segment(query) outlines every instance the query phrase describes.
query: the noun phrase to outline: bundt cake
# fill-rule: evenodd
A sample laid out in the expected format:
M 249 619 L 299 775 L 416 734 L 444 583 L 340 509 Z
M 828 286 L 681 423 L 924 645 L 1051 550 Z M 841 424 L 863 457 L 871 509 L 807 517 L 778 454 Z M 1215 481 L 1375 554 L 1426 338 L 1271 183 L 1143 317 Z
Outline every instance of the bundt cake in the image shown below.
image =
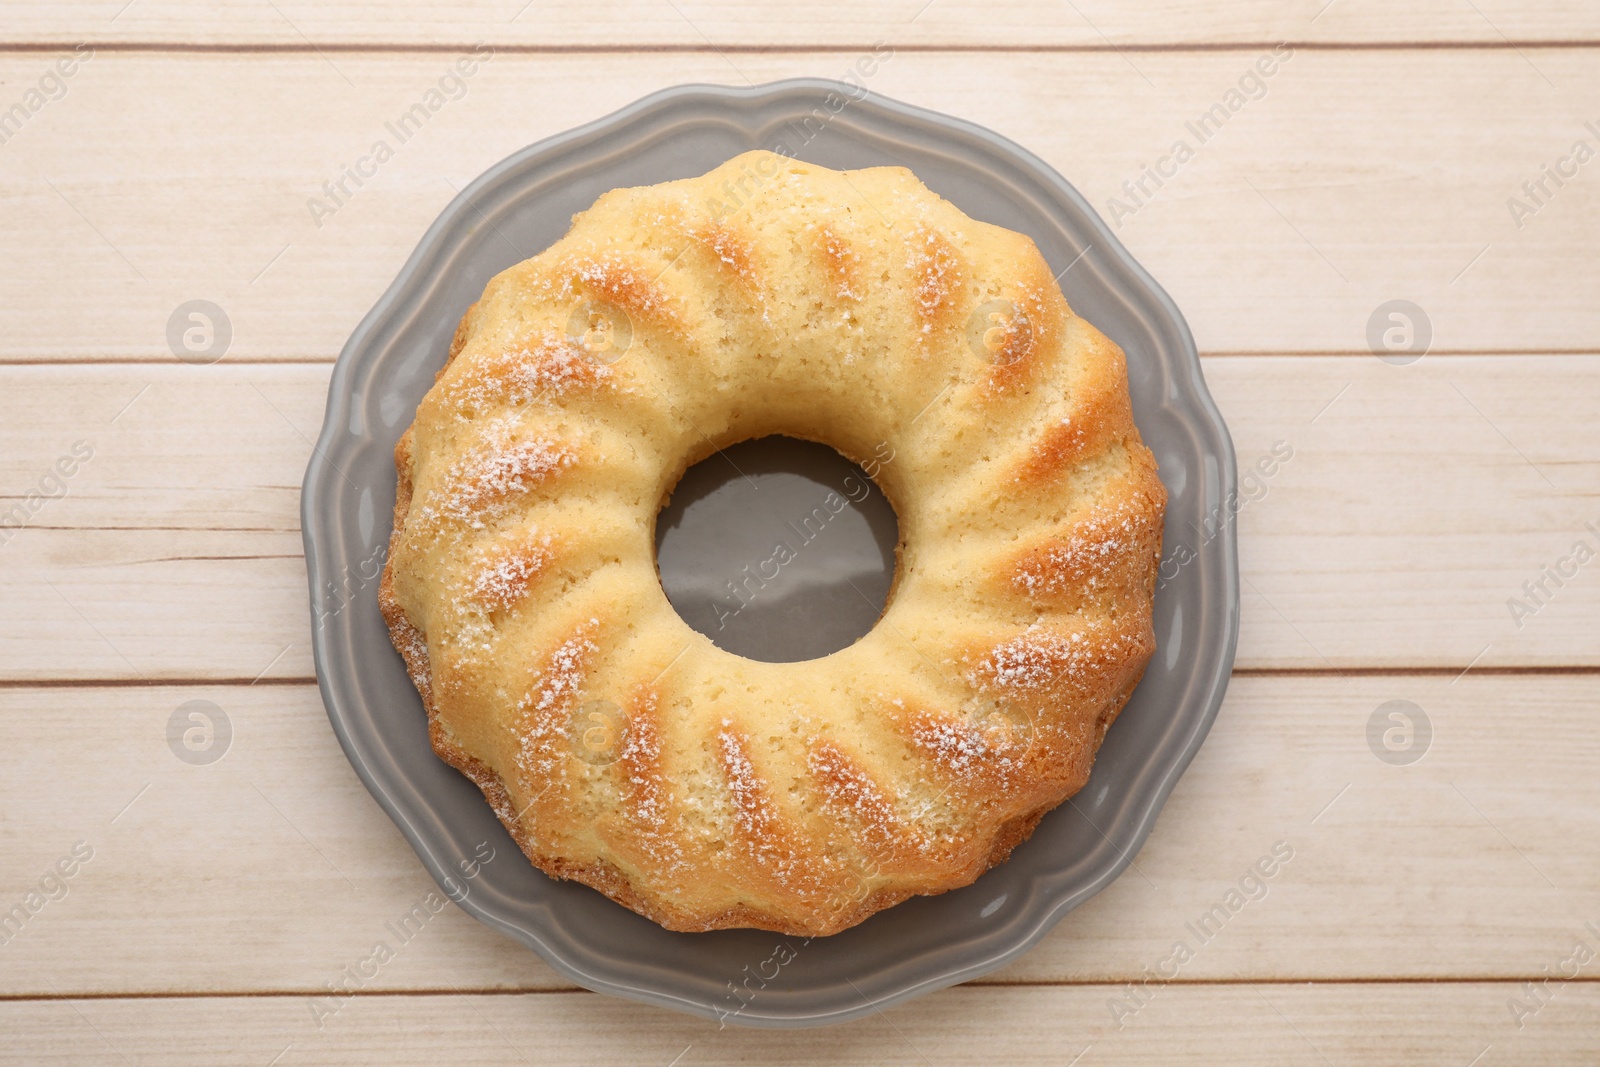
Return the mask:
M 910 896 L 960 888 L 1005 859 L 1046 813 L 1084 786 L 1097 748 L 1153 654 L 1152 603 L 1166 493 L 1132 419 L 1123 352 L 1068 307 L 1046 262 L 1028 237 L 971 219 L 896 166 L 842 172 L 754 151 L 696 178 L 607 192 L 548 250 L 497 275 L 461 320 L 444 366 L 395 450 L 399 486 L 380 606 L 425 706 L 436 753 L 474 780 L 532 863 L 552 876 L 582 881 L 673 931 L 754 927 L 806 936 L 834 933 Z M 776 434 L 823 442 L 872 467 L 900 522 L 895 583 L 879 623 L 855 644 L 820 659 L 774 664 L 732 656 L 683 623 L 661 589 L 654 554 L 655 517 L 686 468 L 733 442 Z

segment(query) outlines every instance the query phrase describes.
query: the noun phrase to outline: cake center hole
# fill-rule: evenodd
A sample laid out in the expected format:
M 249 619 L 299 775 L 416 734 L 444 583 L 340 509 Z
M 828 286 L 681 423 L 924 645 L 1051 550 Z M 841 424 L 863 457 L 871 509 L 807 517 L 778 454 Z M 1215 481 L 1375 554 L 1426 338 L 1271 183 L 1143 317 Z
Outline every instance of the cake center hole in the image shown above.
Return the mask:
M 732 445 L 688 469 L 658 517 L 655 538 L 661 581 L 669 601 L 684 621 L 724 650 L 758 661 L 789 662 L 818 658 L 847 647 L 871 630 L 884 608 L 893 580 L 899 527 L 891 504 L 863 469 L 825 445 L 773 435 Z

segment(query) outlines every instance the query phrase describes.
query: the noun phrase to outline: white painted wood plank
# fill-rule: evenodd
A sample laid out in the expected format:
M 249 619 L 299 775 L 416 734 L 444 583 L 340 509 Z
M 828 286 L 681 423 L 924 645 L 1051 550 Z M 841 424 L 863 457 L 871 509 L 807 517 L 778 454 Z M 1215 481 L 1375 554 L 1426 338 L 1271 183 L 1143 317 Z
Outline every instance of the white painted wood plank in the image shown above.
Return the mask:
M 873 90 L 988 125 L 1045 158 L 1080 188 L 1183 309 L 1203 350 L 1214 352 L 1366 351 L 1368 318 L 1386 300 L 1409 299 L 1427 311 L 1435 350 L 1507 351 L 1594 350 L 1600 327 L 1593 235 L 1600 230 L 1600 183 L 1569 158 L 1578 140 L 1600 148 L 1594 49 L 1298 51 L 1244 97 L 1237 88 L 1266 54 L 1253 48 L 1235 51 L 1075 54 L 895 53 L 868 81 Z M 804 74 L 843 75 L 853 54 L 760 53 L 495 55 L 462 84 L 466 95 L 446 105 L 359 189 L 347 180 L 333 215 L 314 217 L 308 204 L 380 140 L 395 140 L 385 126 L 451 72 L 453 54 L 184 55 L 102 52 L 78 67 L 62 98 L 46 103 L 3 146 L 0 187 L 9 208 L 0 254 L 18 268 L 0 274 L 0 361 L 121 358 L 173 362 L 165 325 L 181 302 L 207 298 L 227 310 L 233 332 L 226 358 L 331 360 L 448 200 L 488 166 L 529 143 L 598 117 L 666 85 L 706 81 L 741 84 Z M 53 53 L 0 56 L 0 85 L 24 87 L 49 74 Z M 1507 204 L 1529 180 L 1547 181 L 1535 215 L 1515 220 Z M 1205 142 L 1189 128 L 1209 107 L 1240 106 Z M 1575 176 L 1558 189 L 1540 171 L 1562 161 Z M 1194 153 L 1180 168 L 1168 157 L 1181 139 Z M 1173 175 L 1157 187 L 1144 169 L 1155 165 Z
M 1144 4 L 1090 0 L 1065 6 L 1041 0 L 1006 0 L 985 4 L 969 0 L 900 0 L 867 6 L 830 0 L 800 9 L 739 0 L 612 0 L 573 8 L 527 4 L 522 0 L 476 0 L 455 4 L 419 1 L 388 4 L 357 0 L 334 3 L 217 4 L 191 0 L 107 0 L 54 3 L 8 1 L 4 42 L 59 41 L 195 43 L 293 46 L 356 44 L 434 45 L 439 42 L 490 42 L 500 46 L 623 48 L 634 46 L 792 46 L 865 44 L 881 38 L 900 44 L 963 46 L 1129 46 L 1289 40 L 1372 42 L 1483 42 L 1595 39 L 1600 33 L 1594 9 L 1574 1 L 1523 6 L 1507 0 L 1480 0 L 1472 6 L 1429 0 L 1397 7 L 1370 0 L 1277 4 L 1264 0 L 1227 0 L 1200 5 L 1168 0 Z
M 1519 978 L 1554 971 L 1577 937 L 1600 949 L 1600 875 L 1600 696 L 1592 675 L 1468 676 L 1454 683 L 1448 676 L 1237 677 L 1208 742 L 1174 792 L 1134 867 L 994 981 L 1129 983 L 1166 968 L 1184 982 Z M 390 935 L 384 926 L 433 891 L 420 863 L 347 766 L 312 685 L 0 689 L 11 769 L 0 783 L 0 904 L 15 905 L 80 841 L 94 854 L 0 951 L 0 995 L 316 991 Z M 535 955 L 447 907 L 370 982 L 367 991 L 525 989 L 564 985 Z M 168 720 L 190 700 L 211 701 L 225 713 L 232 736 L 209 766 L 180 761 L 167 743 Z M 1410 701 L 1426 715 L 1432 735 L 1412 765 L 1385 763 L 1367 743 L 1373 712 L 1393 699 Z M 1278 850 L 1268 878 L 1256 865 Z M 1171 963 L 1181 940 L 1193 959 Z M 524 863 L 512 853 L 491 862 Z
M 1568 986 L 1520 1031 L 1512 1025 L 1504 1003 L 1520 992 L 1515 983 L 1169 987 L 1120 1032 L 1109 1021 L 1106 1003 L 1117 990 L 1098 986 L 1013 989 L 960 987 L 826 1031 L 717 1029 L 715 1024 L 592 994 L 495 996 L 359 997 L 317 1031 L 300 997 L 15 1002 L 0 1004 L 0 1022 L 12 1036 L 0 1062 L 38 1065 L 133 1062 L 147 1057 L 163 1064 L 258 1067 L 278 1056 L 277 1067 L 344 1064 L 469 1062 L 487 1064 L 681 1065 L 850 1063 L 896 1065 L 990 1062 L 1020 1065 L 1184 1065 L 1210 1063 L 1268 1067 L 1354 1063 L 1408 1067 L 1420 1063 L 1494 1065 L 1515 1064 L 1588 1065 L 1600 1050 L 1600 987 L 1589 981 Z
M 1600 610 L 1600 564 L 1576 565 L 1576 544 L 1600 548 L 1594 488 L 1600 481 L 1600 443 L 1591 431 L 1593 398 L 1600 393 L 1598 357 L 1430 357 L 1408 368 L 1361 357 L 1217 357 L 1205 361 L 1207 377 L 1229 422 L 1245 476 L 1238 523 L 1244 579 L 1239 666 L 1250 668 L 1440 667 L 1600 664 L 1593 633 Z M 39 503 L 21 531 L 0 530 L 1 635 L 8 649 L 0 679 L 309 678 L 309 607 L 298 527 L 298 485 L 325 406 L 326 366 L 123 366 L 0 368 L 0 480 L 7 512 L 35 493 L 59 492 L 49 472 L 81 442 L 95 454 L 64 481 L 66 496 Z M 1204 533 L 1174 531 L 1166 548 L 1173 567 Z M 1276 447 L 1293 453 L 1267 477 L 1248 473 Z

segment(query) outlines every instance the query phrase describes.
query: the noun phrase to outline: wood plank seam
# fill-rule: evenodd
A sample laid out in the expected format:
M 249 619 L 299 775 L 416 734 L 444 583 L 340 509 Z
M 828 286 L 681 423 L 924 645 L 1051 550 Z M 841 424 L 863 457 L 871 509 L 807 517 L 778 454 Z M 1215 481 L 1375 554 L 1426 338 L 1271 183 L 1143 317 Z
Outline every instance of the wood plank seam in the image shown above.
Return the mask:
M 1248 42 L 1111 44 L 1028 44 L 892 43 L 897 52 L 972 54 L 1162 54 L 1255 52 L 1286 44 L 1297 50 L 1330 52 L 1582 50 L 1600 47 L 1600 39 L 1526 39 L 1430 41 L 1330 41 L 1286 38 Z M 133 53 L 311 55 L 328 53 L 409 56 L 456 53 L 473 48 L 476 42 L 436 43 L 331 43 L 312 46 L 290 43 L 247 43 L 90 40 L 96 51 Z M 626 55 L 649 54 L 718 55 L 853 54 L 873 49 L 874 43 L 729 44 L 725 45 L 651 43 L 591 45 L 540 45 L 507 43 L 492 45 L 498 55 Z M 84 41 L 0 42 L 0 55 L 68 51 Z
M 1524 349 L 1429 349 L 1427 357 L 1457 357 L 1484 358 L 1554 356 L 1592 357 L 1600 354 L 1600 347 L 1540 347 Z M 1298 349 L 1286 352 L 1262 349 L 1258 350 L 1202 350 L 1197 353 L 1201 361 L 1240 358 L 1362 358 L 1372 356 L 1370 351 L 1359 349 Z M 133 368 L 146 368 L 154 364 L 152 360 L 126 357 L 108 357 L 23 359 L 0 357 L 0 367 L 101 366 L 119 366 Z M 214 366 L 332 366 L 338 357 L 331 353 L 325 356 L 279 357 L 244 356 L 219 360 Z
M 1541 981 L 1549 976 L 1539 971 L 1522 974 L 1432 977 L 1381 976 L 1325 979 L 1279 978 L 1274 977 L 1185 979 L 1180 977 L 1164 981 L 1164 986 L 1181 986 L 1197 989 L 1257 986 L 1274 987 L 1360 987 L 1386 985 L 1469 986 Z M 0 994 L 0 1003 L 41 1003 L 63 1001 L 257 999 L 291 999 L 326 996 L 326 988 L 316 987 L 300 990 L 224 990 L 26 994 Z M 476 996 L 530 996 L 601 995 L 578 985 L 557 987 L 499 986 L 477 988 L 469 986 L 379 990 L 346 990 L 340 997 L 373 999 L 389 997 L 459 997 L 464 994 Z M 957 984 L 960 988 L 1006 989 L 1102 989 L 1114 991 L 1123 989 L 1128 982 L 1065 979 L 1057 980 L 1018 979 L 1013 981 L 978 979 Z M 1600 976 L 1581 974 L 1564 980 L 1571 985 L 1600 984 Z
M 206 687 L 255 686 L 268 687 L 315 686 L 319 682 L 316 676 L 283 676 L 267 678 L 221 677 L 186 674 L 135 678 L 46 678 L 28 679 L 0 678 L 0 690 L 53 689 L 111 689 L 165 687 Z M 1423 666 L 1323 667 L 1237 667 L 1232 672 L 1232 677 L 1293 677 L 1297 678 L 1338 677 L 1457 677 L 1467 672 L 1456 666 Z M 1471 668 L 1472 675 L 1485 677 L 1530 676 L 1540 677 L 1600 675 L 1600 665 L 1504 665 Z

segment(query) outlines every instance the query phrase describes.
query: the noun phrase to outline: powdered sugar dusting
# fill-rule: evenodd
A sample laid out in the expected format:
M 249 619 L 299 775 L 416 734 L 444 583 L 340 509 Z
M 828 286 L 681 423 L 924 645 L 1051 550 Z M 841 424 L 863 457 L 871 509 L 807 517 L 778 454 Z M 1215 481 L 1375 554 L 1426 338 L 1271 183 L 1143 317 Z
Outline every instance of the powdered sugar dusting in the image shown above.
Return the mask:
M 546 333 L 535 338 L 530 345 L 504 352 L 485 360 L 471 371 L 457 388 L 457 398 L 472 406 L 501 402 L 523 405 L 559 398 L 576 389 L 588 389 L 609 382 L 614 373 L 610 367 L 590 357 L 585 349 L 561 335 Z
M 653 694 L 647 694 L 636 702 L 629 720 L 629 729 L 619 759 L 627 778 L 630 800 L 635 818 L 650 829 L 659 830 L 665 826 L 667 785 L 660 771 L 661 746 L 657 718 L 657 703 Z
M 1034 443 L 1027 458 L 1014 472 L 1012 481 L 1021 482 L 1051 475 L 1086 458 L 1096 440 L 1094 421 L 1074 420 L 1070 415 L 1045 429 Z
M 803 896 L 812 896 L 820 891 L 822 874 L 840 870 L 840 860 L 834 856 L 814 852 L 807 854 L 795 848 L 767 793 L 765 784 L 758 776 L 741 739 L 726 723 L 716 736 L 717 751 L 733 803 L 735 820 L 754 856 L 778 884 Z
M 577 695 L 584 679 L 587 661 L 599 651 L 598 646 L 586 636 L 580 635 L 568 640 L 556 649 L 541 680 L 537 698 L 533 706 L 536 712 L 558 707 L 567 707 Z M 590 626 L 598 625 L 598 619 L 590 619 Z
M 489 611 L 505 610 L 518 602 L 526 595 L 531 580 L 541 572 L 550 559 L 551 537 L 546 534 L 530 542 L 510 547 L 496 548 L 487 553 L 472 576 L 471 598 Z
M 570 748 L 569 730 L 573 711 L 585 681 L 588 663 L 600 650 L 590 637 L 599 620 L 591 618 L 587 624 L 553 651 L 544 669 L 518 703 L 518 746 L 517 765 L 526 775 L 546 780 L 555 772 Z
M 681 844 L 669 828 L 668 815 L 673 806 L 672 785 L 662 773 L 658 705 L 654 693 L 646 692 L 635 700 L 628 717 L 628 731 L 618 762 L 625 777 L 625 788 L 629 814 L 639 834 L 640 841 L 655 860 L 663 864 L 668 874 L 681 870 L 686 863 Z
M 616 254 L 607 252 L 568 265 L 576 279 L 592 292 L 608 299 L 629 312 L 667 318 L 671 314 L 664 297 L 649 275 Z M 574 287 L 569 284 L 563 288 L 570 294 Z
M 1015 692 L 1055 692 L 1063 689 L 1073 693 L 1086 693 L 1104 681 L 1105 677 L 1143 650 L 1143 643 L 1134 635 L 1109 626 L 1096 624 L 1085 631 L 1058 631 L 1035 623 L 1016 636 L 995 646 L 981 661 L 969 678 L 977 686 Z
M 770 311 L 766 301 L 766 294 L 757 270 L 755 256 L 748 242 L 734 230 L 718 222 L 714 222 L 697 235 L 697 239 L 713 253 L 722 266 L 740 282 L 747 295 L 753 298 L 760 310 L 760 319 L 763 324 L 770 325 Z
M 959 774 L 969 774 L 986 763 L 991 751 L 984 735 L 975 725 L 965 720 L 927 716 L 914 724 L 912 734 L 913 742 L 926 751 L 941 765 Z
M 898 817 L 894 806 L 868 774 L 833 744 L 824 740 L 816 743 L 808 753 L 808 769 L 820 784 L 825 806 L 852 819 L 859 827 L 869 845 L 880 852 L 894 850 L 909 830 Z
M 447 472 L 439 489 L 420 512 L 424 520 L 436 520 L 441 517 L 463 522 L 475 529 L 484 529 L 486 519 L 500 515 L 509 499 L 530 489 L 561 469 L 571 467 L 577 460 L 576 454 L 565 445 L 548 439 L 514 440 L 507 421 L 499 420 L 489 428 L 484 445 L 458 460 Z
M 1018 636 L 995 647 L 981 663 L 980 670 L 992 684 L 1007 689 L 1030 690 L 1046 689 L 1058 683 L 1064 676 L 1070 678 L 1093 659 L 1094 648 L 1081 632 L 1058 633 L 1034 624 Z
M 926 225 L 920 225 L 913 235 L 913 249 L 907 265 L 916 275 L 916 303 L 922 322 L 921 331 L 925 334 L 931 332 L 931 323 L 951 301 L 960 275 L 960 262 L 955 251 L 941 235 Z
M 860 293 L 855 290 L 859 264 L 859 255 L 853 247 L 841 239 L 831 228 L 824 226 L 822 230 L 823 247 L 836 283 L 835 297 L 842 300 L 860 300 Z
M 755 838 L 763 836 L 773 818 L 767 807 L 758 778 L 739 738 L 728 729 L 718 731 L 716 739 L 723 768 L 734 804 L 736 818 L 741 829 Z
M 1082 589 L 1096 593 L 1111 582 L 1116 570 L 1125 564 L 1139 546 L 1148 542 L 1153 532 L 1153 516 L 1147 511 L 1124 499 L 1110 506 L 1099 506 L 1041 552 L 1030 555 L 1013 574 L 1013 582 L 1023 591 L 1033 596 Z
M 742 279 L 749 281 L 755 279 L 749 249 L 733 232 L 721 225 L 710 227 L 706 234 L 707 244 L 720 261 Z

